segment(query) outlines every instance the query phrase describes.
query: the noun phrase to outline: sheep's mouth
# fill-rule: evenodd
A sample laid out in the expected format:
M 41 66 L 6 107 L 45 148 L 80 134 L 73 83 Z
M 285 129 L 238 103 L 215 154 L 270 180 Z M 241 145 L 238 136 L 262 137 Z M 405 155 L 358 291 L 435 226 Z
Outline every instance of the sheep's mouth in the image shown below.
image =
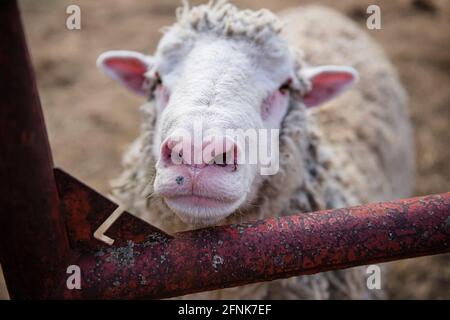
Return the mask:
M 178 201 L 190 204 L 194 204 L 200 206 L 210 207 L 219 206 L 227 203 L 230 201 L 226 201 L 216 198 L 204 196 L 194 195 L 181 195 L 183 196 L 172 197 L 172 199 L 176 198 Z
M 217 223 L 229 216 L 238 208 L 241 202 L 240 200 L 226 200 L 210 197 L 195 195 L 179 195 L 181 196 L 168 197 L 164 197 L 164 201 L 168 206 L 183 222 L 196 225 L 212 225 Z

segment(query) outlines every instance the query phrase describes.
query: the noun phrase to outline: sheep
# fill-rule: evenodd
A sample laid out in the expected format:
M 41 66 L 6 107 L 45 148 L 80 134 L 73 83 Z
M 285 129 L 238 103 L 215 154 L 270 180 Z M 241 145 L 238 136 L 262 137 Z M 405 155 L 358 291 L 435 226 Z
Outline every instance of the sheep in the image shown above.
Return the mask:
M 141 133 L 124 156 L 122 175 L 113 183 L 112 198 L 134 214 L 168 232 L 176 232 L 204 226 L 243 222 L 276 215 L 280 216 L 392 199 L 410 195 L 414 168 L 411 125 L 408 116 L 407 97 L 395 71 L 379 46 L 353 22 L 336 11 L 320 6 L 306 6 L 285 11 L 276 16 L 268 10 L 240 10 L 226 1 L 212 1 L 207 4 L 190 8 L 186 2 L 177 11 L 177 22 L 166 30 L 153 57 L 127 51 L 109 51 L 99 56 L 98 65 L 108 75 L 136 93 L 149 98 L 141 107 L 142 119 Z M 184 152 L 192 146 L 175 149 L 171 134 L 181 127 L 191 133 L 193 123 L 199 119 L 206 120 L 206 129 L 223 138 L 223 129 L 241 127 L 279 129 L 279 170 L 274 176 L 257 173 L 258 165 L 208 162 L 198 166 L 186 161 Z M 374 298 L 379 294 L 366 289 L 364 269 L 355 268 L 190 295 L 187 298 L 211 298 L 256 299 L 264 298 L 293 299 Z M 174 166 L 174 154 L 179 156 L 181 165 Z M 213 154 L 220 157 L 227 155 L 227 149 Z

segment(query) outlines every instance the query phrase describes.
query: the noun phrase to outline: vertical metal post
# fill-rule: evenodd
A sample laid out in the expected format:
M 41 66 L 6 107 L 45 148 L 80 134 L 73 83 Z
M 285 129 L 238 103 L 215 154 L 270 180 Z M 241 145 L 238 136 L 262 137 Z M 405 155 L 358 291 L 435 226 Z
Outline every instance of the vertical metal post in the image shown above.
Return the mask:
M 30 299 L 45 299 L 55 285 L 56 275 L 62 271 L 62 266 L 69 252 L 69 246 L 63 222 L 60 215 L 58 195 L 54 179 L 52 158 L 37 90 L 23 31 L 18 7 L 15 0 L 7 0 L 0 2 L 0 133 L 1 148 L 0 177 L 0 259 L 11 298 Z

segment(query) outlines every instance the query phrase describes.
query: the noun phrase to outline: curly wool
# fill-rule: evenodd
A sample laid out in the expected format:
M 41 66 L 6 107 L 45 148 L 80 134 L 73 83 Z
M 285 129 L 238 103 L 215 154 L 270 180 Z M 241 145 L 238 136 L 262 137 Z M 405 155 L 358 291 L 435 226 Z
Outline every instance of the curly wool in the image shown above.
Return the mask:
M 220 0 L 218 1 L 211 1 L 207 4 L 189 8 L 188 2 L 184 0 L 184 5 L 176 10 L 176 16 L 178 25 L 185 30 L 193 30 L 197 32 L 212 34 L 219 36 L 239 36 L 248 41 L 265 42 L 271 37 L 280 33 L 283 26 L 281 22 L 273 13 L 266 9 L 262 9 L 257 11 L 247 10 L 241 10 L 226 1 Z
M 196 41 L 201 37 L 216 37 L 232 39 L 235 41 L 242 41 L 249 43 L 258 48 L 257 52 L 260 52 L 265 59 L 282 59 L 285 55 L 286 50 L 290 50 L 296 61 L 298 71 L 304 65 L 303 54 L 299 47 L 290 48 L 286 46 L 286 42 L 280 36 L 285 23 L 270 11 L 266 9 L 262 9 L 257 11 L 247 10 L 240 10 L 226 0 L 213 0 L 206 4 L 190 8 L 187 1 L 184 1 L 184 5 L 176 10 L 177 21 L 173 25 L 163 28 L 165 36 L 160 42 L 155 55 L 169 56 L 178 54 L 182 51 L 181 48 L 185 48 Z M 309 83 L 304 79 L 299 78 L 296 89 L 300 95 L 306 92 L 309 87 Z M 152 74 L 150 71 L 149 75 L 151 79 Z

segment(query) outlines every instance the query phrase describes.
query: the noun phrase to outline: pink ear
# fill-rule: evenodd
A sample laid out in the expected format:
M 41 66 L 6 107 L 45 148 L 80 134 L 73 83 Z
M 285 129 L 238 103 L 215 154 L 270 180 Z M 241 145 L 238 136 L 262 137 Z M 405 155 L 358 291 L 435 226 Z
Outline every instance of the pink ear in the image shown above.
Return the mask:
M 308 108 L 317 106 L 337 96 L 346 90 L 349 89 L 358 78 L 358 73 L 354 68 L 345 66 L 322 66 L 318 67 L 307 68 L 301 71 L 301 75 L 311 82 L 311 90 L 303 96 L 303 101 Z
M 139 95 L 146 95 L 145 85 L 146 79 L 145 74 L 149 68 L 149 57 L 137 52 L 129 51 L 109 51 L 100 55 L 97 61 L 97 66 L 101 68 L 105 73 L 105 74 Z

